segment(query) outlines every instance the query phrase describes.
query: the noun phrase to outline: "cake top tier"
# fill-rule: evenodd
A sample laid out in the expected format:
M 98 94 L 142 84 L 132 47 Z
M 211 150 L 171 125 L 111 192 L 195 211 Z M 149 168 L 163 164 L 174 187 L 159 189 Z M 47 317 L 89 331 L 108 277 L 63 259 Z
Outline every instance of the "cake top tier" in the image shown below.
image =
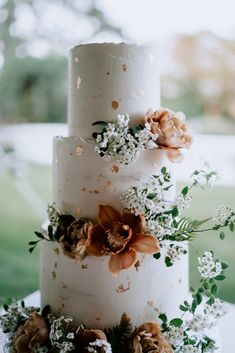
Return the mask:
M 137 119 L 144 116 L 148 109 L 157 109 L 160 105 L 159 72 L 159 66 L 157 58 L 156 48 L 151 46 L 139 46 L 135 44 L 131 44 L 121 43 L 117 44 L 111 43 L 105 43 L 101 44 L 91 44 L 79 45 L 73 48 L 70 53 L 69 70 L 69 87 L 68 110 L 69 136 L 77 136 L 90 135 L 92 123 L 98 120 L 115 120 L 118 114 L 130 114 L 132 119 Z

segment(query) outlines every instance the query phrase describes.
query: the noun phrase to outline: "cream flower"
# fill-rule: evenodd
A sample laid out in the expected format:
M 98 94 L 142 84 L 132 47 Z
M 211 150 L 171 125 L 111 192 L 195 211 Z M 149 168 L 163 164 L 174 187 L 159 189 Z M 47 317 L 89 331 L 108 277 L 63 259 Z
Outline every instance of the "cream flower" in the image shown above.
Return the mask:
M 145 122 L 150 124 L 150 129 L 153 134 L 158 134 L 158 138 L 156 139 L 156 143 L 158 147 L 167 151 L 167 155 L 169 159 L 174 162 L 178 162 L 182 160 L 182 156 L 181 149 L 185 148 L 189 148 L 192 142 L 192 139 L 188 132 L 184 114 L 181 112 L 176 113 L 165 108 L 152 112 L 150 109 L 147 113 L 145 117 Z
M 147 322 L 149 323 L 145 323 L 139 327 L 138 327 L 134 333 L 131 343 L 133 353 L 173 353 L 171 346 L 166 340 L 162 332 L 159 324 L 155 322 Z

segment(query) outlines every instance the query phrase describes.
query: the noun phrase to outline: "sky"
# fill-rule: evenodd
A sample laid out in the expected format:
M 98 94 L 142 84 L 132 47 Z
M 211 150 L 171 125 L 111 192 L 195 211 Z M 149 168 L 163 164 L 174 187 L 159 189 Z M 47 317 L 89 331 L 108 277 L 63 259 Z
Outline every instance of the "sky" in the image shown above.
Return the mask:
M 193 33 L 201 31 L 211 31 L 221 36 L 228 37 L 235 37 L 235 0 L 115 0 L 99 0 L 100 6 L 114 23 L 121 26 L 126 34 L 132 38 L 140 42 L 153 41 L 163 41 L 175 34 L 182 33 Z

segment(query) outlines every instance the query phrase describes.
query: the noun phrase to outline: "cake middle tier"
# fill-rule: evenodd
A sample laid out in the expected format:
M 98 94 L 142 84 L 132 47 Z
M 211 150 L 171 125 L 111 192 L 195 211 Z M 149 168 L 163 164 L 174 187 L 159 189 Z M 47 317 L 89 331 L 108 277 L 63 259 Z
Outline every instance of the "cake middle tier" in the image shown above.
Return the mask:
M 114 207 L 120 211 L 122 207 L 121 195 L 128 190 L 128 188 L 144 180 L 151 175 L 155 175 L 160 171 L 161 167 L 169 165 L 168 161 L 165 157 L 164 151 L 160 150 L 147 150 L 142 153 L 137 161 L 134 165 L 128 167 L 112 160 L 108 162 L 103 159 L 95 152 L 93 144 L 84 142 L 83 138 L 71 137 L 56 137 L 54 140 L 53 161 L 54 185 L 54 200 L 56 208 L 62 213 L 73 215 L 75 218 L 80 217 L 87 217 L 91 219 L 96 219 L 98 215 L 98 208 L 99 204 L 108 204 Z M 171 192 L 174 193 L 173 187 Z

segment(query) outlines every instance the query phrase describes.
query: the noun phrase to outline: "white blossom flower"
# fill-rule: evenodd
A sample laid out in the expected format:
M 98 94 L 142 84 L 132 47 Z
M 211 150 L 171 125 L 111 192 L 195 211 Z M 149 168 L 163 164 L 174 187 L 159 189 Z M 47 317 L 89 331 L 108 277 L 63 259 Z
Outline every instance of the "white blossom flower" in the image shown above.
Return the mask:
M 164 333 L 164 335 L 166 339 L 172 346 L 177 347 L 182 347 L 184 344 L 184 336 L 185 328 L 183 325 L 180 327 L 170 326 L 170 330 Z
M 181 256 L 187 252 L 185 248 L 182 246 L 181 246 L 174 244 L 170 244 L 167 248 L 166 256 L 170 258 L 171 262 L 173 263 L 178 260 L 180 260 Z
M 217 319 L 224 316 L 227 313 L 227 309 L 225 304 L 218 298 L 216 298 L 214 303 L 210 305 L 206 304 L 204 310 L 207 315 L 211 315 L 216 319 Z
M 190 204 L 192 200 L 192 197 L 188 195 L 184 195 L 180 194 L 176 197 L 175 202 L 175 204 L 178 210 L 181 211 L 185 209 L 190 207 Z
M 214 258 L 213 254 L 210 250 L 209 252 L 205 252 L 201 258 L 199 256 L 198 261 L 199 263 L 198 270 L 200 273 L 202 278 L 205 279 L 215 278 L 217 276 L 221 274 L 222 270 L 222 266 L 220 262 Z
M 97 349 L 95 348 L 102 348 L 102 352 L 108 353 L 112 353 L 112 349 L 110 343 L 102 339 L 97 339 L 93 342 L 90 342 L 88 347 L 87 348 L 88 352 L 93 353 L 98 353 Z
M 192 175 L 192 178 L 194 182 L 194 185 L 200 186 L 202 189 L 208 192 L 212 190 L 215 184 L 220 178 L 218 171 L 214 170 L 206 160 L 201 170 L 195 170 Z
M 232 209 L 230 207 L 223 205 L 221 205 L 217 210 L 215 215 L 213 219 L 215 225 L 218 225 L 223 226 L 227 220 L 228 222 L 229 220 L 233 214 Z
M 214 318 L 210 316 L 203 314 L 197 313 L 189 320 L 186 321 L 187 328 L 197 334 L 204 334 L 204 333 L 206 329 L 210 329 L 216 325 L 216 322 Z
M 190 344 L 186 345 L 185 344 L 183 348 L 182 349 L 182 353 L 201 353 L 202 351 L 202 350 L 201 346 L 198 346 L 196 347 Z
M 37 345 L 37 346 L 33 348 L 33 352 L 36 353 L 48 353 L 49 351 L 49 349 L 45 346 L 41 346 Z

